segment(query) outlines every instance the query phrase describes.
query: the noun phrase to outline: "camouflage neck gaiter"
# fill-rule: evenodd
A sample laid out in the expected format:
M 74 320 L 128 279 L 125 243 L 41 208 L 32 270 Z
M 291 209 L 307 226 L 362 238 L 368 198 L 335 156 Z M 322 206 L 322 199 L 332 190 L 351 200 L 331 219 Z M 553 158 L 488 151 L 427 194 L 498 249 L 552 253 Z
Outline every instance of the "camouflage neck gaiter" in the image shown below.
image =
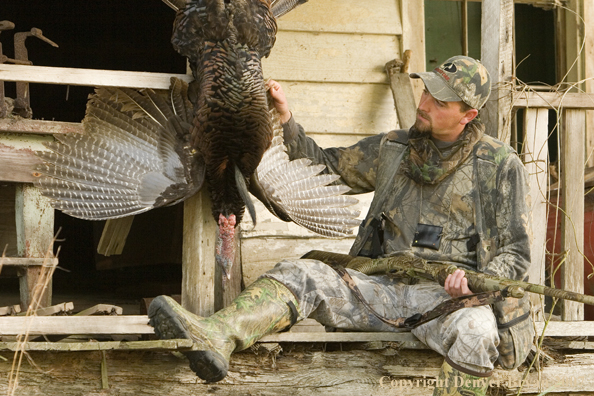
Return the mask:
M 444 154 L 436 147 L 430 136 L 430 132 L 420 132 L 414 126 L 409 129 L 408 148 L 403 157 L 400 169 L 405 175 L 420 184 L 435 184 L 441 181 L 455 170 L 471 153 L 475 144 L 482 138 L 485 128 L 483 124 L 476 120 L 474 120 L 467 125 L 457 141 L 446 149 Z

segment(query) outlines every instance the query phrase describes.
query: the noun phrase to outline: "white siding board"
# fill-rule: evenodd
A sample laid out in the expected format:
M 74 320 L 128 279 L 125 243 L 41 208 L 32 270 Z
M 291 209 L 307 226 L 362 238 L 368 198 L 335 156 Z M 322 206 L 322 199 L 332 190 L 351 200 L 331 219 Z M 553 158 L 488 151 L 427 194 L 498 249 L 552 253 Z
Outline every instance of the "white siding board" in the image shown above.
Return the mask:
M 282 84 L 295 119 L 321 147 L 350 146 L 362 138 L 398 128 L 398 122 L 385 68 L 387 62 L 400 57 L 403 49 L 402 5 L 400 0 L 375 0 L 371 3 L 352 0 L 311 0 L 278 20 L 279 30 L 276 43 L 270 57 L 263 60 L 264 76 L 278 81 Z M 355 236 L 334 239 L 321 237 L 292 223 L 283 222 L 267 211 L 260 202 L 256 202 L 257 223 L 254 227 L 247 215 L 241 225 L 241 247 L 244 281 L 249 284 L 281 260 L 301 257 L 306 252 L 316 249 L 347 253 Z M 360 219 L 364 218 L 374 194 L 359 195 Z
M 247 286 L 257 279 L 260 275 L 273 268 L 276 264 L 284 259 L 296 259 L 300 257 L 311 250 L 320 250 L 331 251 L 347 254 L 354 238 L 333 239 L 319 238 L 291 239 L 283 238 L 265 237 L 267 238 L 253 238 L 243 239 L 241 243 L 243 266 L 243 274 L 244 282 Z
M 302 5 L 279 19 L 278 24 L 279 30 L 318 31 L 323 32 L 347 32 L 389 34 L 398 35 L 402 34 L 402 27 L 398 1 L 389 0 L 362 1 L 358 0 L 311 0 L 306 4 Z
M 398 124 L 392 94 L 388 85 L 380 84 L 349 84 L 292 82 L 279 80 L 287 96 L 291 110 L 297 122 L 301 124 L 307 133 L 326 133 L 371 135 L 395 129 Z M 343 137 L 339 137 L 334 145 L 341 143 Z
M 400 46 L 398 36 L 390 35 L 381 35 L 328 33 L 292 32 L 282 31 L 277 34 L 276 43 L 269 58 L 263 59 L 263 70 L 266 77 L 282 80 L 304 81 L 369 83 L 387 83 L 387 76 L 384 70 L 385 63 L 400 56 Z

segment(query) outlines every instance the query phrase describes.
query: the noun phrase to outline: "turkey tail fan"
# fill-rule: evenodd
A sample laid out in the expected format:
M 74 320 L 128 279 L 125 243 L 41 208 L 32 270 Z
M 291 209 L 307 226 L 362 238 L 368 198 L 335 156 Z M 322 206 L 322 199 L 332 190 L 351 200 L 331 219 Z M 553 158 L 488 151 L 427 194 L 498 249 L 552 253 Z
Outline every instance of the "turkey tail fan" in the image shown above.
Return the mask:
M 319 174 L 325 169 L 325 165 L 311 165 L 311 161 L 307 159 L 290 160 L 283 143 L 282 130 L 278 113 L 272 106 L 270 111 L 274 130 L 274 136 L 270 147 L 264 154 L 251 184 L 262 190 L 254 193 L 255 187 L 250 190 L 263 202 L 269 210 L 283 220 L 293 222 L 323 236 L 334 237 L 342 237 L 352 234 L 352 228 L 360 224 L 359 211 L 350 207 L 359 202 L 355 197 L 343 195 L 351 189 L 347 186 L 339 184 L 334 184 L 341 176 L 333 174 Z
M 292 10 L 298 6 L 308 1 L 309 0 L 272 0 L 271 5 L 271 9 L 273 14 L 275 18 L 279 18 Z
M 84 134 L 55 135 L 56 140 L 45 144 L 49 151 L 40 151 L 35 154 L 44 162 L 34 169 L 40 176 L 36 183 L 44 196 L 49 197 L 54 207 L 74 217 L 91 220 L 100 220 L 129 216 L 147 211 L 155 207 L 174 204 L 187 198 L 200 189 L 204 176 L 203 159 L 188 146 L 184 137 L 189 134 L 190 121 L 187 117 L 186 100 L 182 97 L 187 90 L 187 83 L 176 80 L 169 93 L 121 88 L 97 88 L 95 94 L 91 95 L 87 104 L 87 112 L 83 120 Z

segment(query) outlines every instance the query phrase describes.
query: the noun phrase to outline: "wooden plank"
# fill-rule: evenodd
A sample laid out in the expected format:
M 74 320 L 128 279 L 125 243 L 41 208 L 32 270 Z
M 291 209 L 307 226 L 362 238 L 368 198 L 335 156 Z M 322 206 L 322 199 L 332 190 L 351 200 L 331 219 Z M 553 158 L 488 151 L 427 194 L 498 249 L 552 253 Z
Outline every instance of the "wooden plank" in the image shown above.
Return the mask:
M 220 272 L 217 272 L 214 254 L 217 225 L 211 214 L 211 202 L 205 185 L 200 192 L 184 202 L 183 239 L 182 264 L 182 305 L 190 311 L 202 316 L 209 316 L 219 309 L 214 309 L 217 305 L 215 298 L 218 288 L 216 280 L 220 280 Z
M 58 258 L 35 258 L 13 257 L 6 257 L 4 258 L 0 258 L 0 262 L 4 265 L 9 266 L 24 266 L 22 267 L 31 266 L 42 266 L 44 265 L 49 266 L 58 264 Z
M 585 39 L 584 48 L 584 75 L 586 92 L 594 95 L 594 3 L 590 1 L 585 1 L 583 4 L 583 14 L 584 24 L 583 26 Z M 586 123 L 587 127 L 586 132 L 586 142 L 587 166 L 591 167 L 594 166 L 594 111 L 586 111 Z
M 394 109 L 394 103 L 389 84 L 361 84 L 313 83 L 286 81 L 280 80 L 296 121 L 302 125 L 307 133 L 327 133 L 372 135 L 382 132 L 387 132 L 397 127 L 397 118 Z M 338 140 L 342 143 L 342 136 Z M 336 142 L 331 145 L 336 147 Z
M 390 35 L 377 35 L 326 33 L 322 34 L 305 32 L 282 31 L 277 34 L 277 40 L 270 57 L 263 60 L 262 65 L 265 76 L 279 80 L 321 82 L 381 83 L 386 85 L 387 79 L 382 67 L 390 60 L 400 56 L 400 45 L 398 36 Z
M 69 85 L 123 87 L 138 88 L 169 89 L 171 77 L 176 77 L 185 81 L 189 82 L 193 80 L 192 75 L 180 74 L 154 73 L 92 69 L 84 69 L 40 66 L 26 65 L 0 64 L 0 80 L 7 81 Z
M 149 320 L 147 315 L 134 315 L 114 316 L 109 315 L 105 316 L 35 316 L 24 317 L 20 316 L 0 317 L 0 336 L 9 336 L 21 334 L 28 329 L 30 335 L 66 335 L 81 334 L 112 335 L 153 334 L 153 328 L 148 325 Z M 259 341 L 264 342 L 363 342 L 383 340 L 415 341 L 408 332 L 394 332 L 374 333 L 358 332 L 314 333 L 284 332 L 265 336 Z M 585 337 L 594 336 L 594 322 L 574 321 L 548 321 L 544 335 L 550 337 Z M 541 334 L 545 326 L 544 322 L 535 323 L 537 333 Z M 316 339 L 316 334 L 321 337 Z
M 547 225 L 548 177 L 548 109 L 525 109 L 524 126 L 525 135 L 524 154 L 524 162 L 529 175 L 532 212 L 531 265 L 528 272 L 530 283 L 544 284 L 545 276 Z M 543 320 L 543 298 L 535 294 L 531 294 L 531 300 L 537 321 Z
M 481 112 L 481 118 L 486 126 L 486 133 L 491 136 L 496 137 L 505 142 L 509 142 L 511 129 L 511 100 L 513 68 L 513 0 L 484 0 L 482 5 L 481 32 L 481 59 L 490 74 L 492 85 L 492 91 L 489 100 Z
M 117 255 L 122 253 L 124 247 L 134 219 L 134 216 L 125 216 L 127 217 L 112 219 L 108 219 L 105 224 L 97 248 L 97 253 L 101 254 L 105 256 Z
M 34 311 L 33 315 L 38 316 L 47 316 L 54 315 L 60 313 L 66 313 L 71 311 L 74 309 L 74 305 L 71 301 L 66 303 L 62 303 L 58 304 L 52 306 L 39 309 Z M 20 316 L 25 316 L 27 312 L 22 312 L 17 315 Z
M 594 109 L 594 94 L 590 93 L 549 92 L 543 92 L 528 91 L 524 92 L 515 92 L 513 95 L 513 108 L 541 108 L 558 109 L 562 107 L 565 108 L 585 109 L 592 110 Z
M 403 29 L 401 46 L 402 52 L 401 57 L 404 58 L 404 52 L 410 49 L 411 53 L 410 58 L 409 71 L 414 72 L 423 72 L 426 68 L 425 45 L 425 21 L 424 2 L 416 1 L 418 2 L 405 1 L 400 1 Z M 414 93 L 415 103 L 419 102 L 425 84 L 419 79 L 413 79 L 412 84 Z
M 62 335 L 85 334 L 107 334 L 111 335 L 128 334 L 153 334 L 153 328 L 148 325 L 148 317 L 139 315 L 137 316 L 49 316 L 41 317 L 29 316 L 25 317 L 17 316 L 0 318 L 0 335 L 14 335 L 23 334 L 28 330 L 28 335 Z
M 414 124 L 416 120 L 416 113 L 417 107 L 413 91 L 412 81 L 408 73 L 408 66 L 411 50 L 406 50 L 404 61 L 391 61 L 386 64 L 386 71 L 388 75 L 398 118 L 398 123 L 400 128 L 404 129 L 408 128 Z
M 19 313 L 22 311 L 20 305 L 11 305 L 13 306 L 0 307 L 0 316 L 10 315 L 14 315 Z
M 23 364 L 20 370 L 18 396 L 41 395 L 73 396 L 103 394 L 141 394 L 198 396 L 215 392 L 218 396 L 253 395 L 329 396 L 333 395 L 416 396 L 430 396 L 444 358 L 432 351 L 388 350 L 370 351 L 361 350 L 323 351 L 300 347 L 294 350 L 286 350 L 281 354 L 257 354 L 249 350 L 233 354 L 228 376 L 216 385 L 198 380 L 186 361 L 169 353 L 150 351 L 138 353 L 122 350 L 105 351 L 110 390 L 100 391 L 102 354 L 96 351 L 49 353 L 30 351 L 30 357 L 35 365 Z M 548 396 L 568 396 L 568 392 L 576 392 L 580 395 L 591 395 L 594 388 L 591 373 L 594 368 L 593 354 L 564 354 L 564 360 L 530 373 L 520 392 L 520 387 L 523 371 L 496 370 L 489 383 L 491 394 L 542 394 L 545 390 L 554 387 Z M 0 359 L 0 370 L 7 373 L 11 371 L 12 355 L 5 361 Z M 6 393 L 6 380 L 0 384 L 0 392 Z
M 284 259 L 297 259 L 309 251 L 314 249 L 344 253 L 348 253 L 354 239 L 349 238 L 339 239 L 318 238 L 262 237 L 255 238 L 242 238 L 243 274 L 244 283 L 248 285 L 255 281 L 259 276 L 272 269 L 276 264 Z
M 320 147 L 334 147 L 338 144 L 344 147 L 350 146 L 356 143 L 363 138 L 370 136 L 375 135 L 375 133 L 369 134 L 350 134 L 342 133 L 338 134 L 334 133 L 324 133 L 306 132 L 308 136 L 312 138 Z
M 75 314 L 75 315 L 80 316 L 86 316 L 99 314 L 108 315 L 123 315 L 123 308 L 118 306 L 107 304 L 98 304 L 91 307 Z
M 77 352 L 100 351 L 116 350 L 131 351 L 144 351 L 148 350 L 159 351 L 165 351 L 169 350 L 178 351 L 192 348 L 193 341 L 188 339 L 172 339 L 170 340 L 129 341 L 105 341 L 99 342 L 95 341 L 89 342 L 28 342 L 24 344 L 15 342 L 0 342 L 0 350 L 5 351 L 12 351 L 23 350 L 28 351 L 61 352 Z
M 566 260 L 561 270 L 561 288 L 580 293 L 584 292 L 584 230 L 583 226 L 584 222 L 584 169 L 585 157 L 584 153 L 585 131 L 585 112 L 581 110 L 568 109 L 563 112 L 564 120 L 561 136 L 561 200 L 561 207 L 563 212 L 561 228 L 561 241 L 562 251 L 567 252 Z M 562 319 L 566 321 L 583 320 L 584 316 L 583 304 L 565 300 L 562 303 Z
M 33 167 L 42 162 L 35 156 L 34 152 L 38 150 L 45 150 L 43 142 L 52 140 L 52 136 L 28 135 L 6 134 L 0 134 L 0 180 L 4 181 L 19 182 L 34 182 L 36 178 L 32 173 Z
M 341 351 L 329 352 L 301 348 L 296 351 L 286 351 L 276 357 L 274 353 L 256 354 L 250 350 L 233 355 L 227 378 L 215 384 L 202 382 L 189 368 L 187 361 L 168 353 L 148 351 L 137 353 L 116 350 L 105 352 L 110 390 L 100 390 L 102 354 L 97 352 L 59 353 L 29 352 L 30 357 L 35 366 L 24 363 L 20 369 L 18 395 L 25 396 L 37 394 L 64 396 L 106 394 L 130 394 L 179 395 L 198 396 L 213 393 L 220 396 L 253 395 L 277 395 L 308 396 L 313 394 L 321 396 L 342 395 L 406 396 L 431 395 L 433 389 L 423 386 L 405 385 L 403 390 L 390 386 L 390 377 L 384 378 L 384 385 L 380 387 L 380 379 L 387 375 L 397 375 L 396 369 L 408 366 L 407 370 L 420 369 L 414 378 L 422 379 L 423 368 L 429 367 L 437 370 L 443 359 L 432 351 L 416 351 L 412 354 L 401 352 L 386 354 L 382 351 Z M 11 371 L 12 356 L 8 354 L 9 361 L 0 361 L 0 370 L 7 373 Z M 7 395 L 5 381 L 0 384 L 0 392 Z
M 562 34 L 559 39 L 563 41 L 563 45 L 558 50 L 558 57 L 561 58 L 562 66 L 559 71 L 563 74 L 558 80 L 564 82 L 575 83 L 583 80 L 584 73 L 583 66 L 583 62 L 580 58 L 582 55 L 584 41 L 583 32 L 583 24 L 581 16 L 584 0 L 566 0 L 565 7 L 557 11 Z M 576 87 L 572 89 L 574 92 L 583 88 L 577 83 Z
M 393 0 L 375 0 L 372 6 L 357 0 L 326 0 L 322 2 L 306 4 L 298 7 L 278 20 L 278 30 L 332 32 L 386 34 L 398 35 L 402 34 L 402 27 L 400 21 L 400 12 L 398 8 L 398 2 Z
M 83 127 L 81 123 L 62 122 L 56 121 L 34 120 L 15 118 L 8 118 L 6 119 L 0 119 L 0 132 L 20 133 L 49 134 L 76 133 L 83 133 Z
M 27 258 L 44 258 L 53 254 L 54 220 L 54 210 L 48 199 L 42 196 L 40 190 L 31 185 L 19 184 L 16 189 L 15 207 L 16 217 L 17 245 L 19 256 Z M 47 273 L 48 268 L 37 266 L 30 266 L 23 269 L 19 279 L 20 285 L 21 306 L 25 311 L 33 301 L 38 304 L 34 308 L 50 306 L 52 296 L 51 277 L 48 284 L 43 285 L 44 279 L 42 274 Z M 38 290 L 41 286 L 44 289 Z
M 535 323 L 537 334 L 542 334 L 543 329 L 545 329 L 545 336 L 556 337 L 581 337 L 594 336 L 594 322 L 586 321 L 549 321 L 546 325 L 545 322 L 539 322 Z

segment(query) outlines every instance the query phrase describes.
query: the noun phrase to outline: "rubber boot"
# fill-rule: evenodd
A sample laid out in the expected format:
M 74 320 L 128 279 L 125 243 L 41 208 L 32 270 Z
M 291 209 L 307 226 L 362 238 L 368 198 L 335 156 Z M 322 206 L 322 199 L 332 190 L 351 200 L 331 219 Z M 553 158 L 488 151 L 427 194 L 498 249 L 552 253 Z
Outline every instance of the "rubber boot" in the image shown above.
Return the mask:
M 263 336 L 286 329 L 296 321 L 298 315 L 297 302 L 292 292 L 279 282 L 268 278 L 260 278 L 243 291 L 229 306 L 208 317 L 201 317 L 186 310 L 169 296 L 160 296 L 154 299 L 149 307 L 148 313 L 150 320 L 150 325 L 154 327 L 156 335 L 162 339 L 190 339 L 194 341 L 194 350 L 184 353 L 189 360 L 191 369 L 202 379 L 211 382 L 219 381 L 227 375 L 231 352 L 245 350 Z
M 491 373 L 470 373 L 470 370 L 465 369 L 456 365 L 457 368 L 452 367 L 451 363 L 446 360 L 441 367 L 434 390 L 433 396 L 485 396 L 489 385 Z

